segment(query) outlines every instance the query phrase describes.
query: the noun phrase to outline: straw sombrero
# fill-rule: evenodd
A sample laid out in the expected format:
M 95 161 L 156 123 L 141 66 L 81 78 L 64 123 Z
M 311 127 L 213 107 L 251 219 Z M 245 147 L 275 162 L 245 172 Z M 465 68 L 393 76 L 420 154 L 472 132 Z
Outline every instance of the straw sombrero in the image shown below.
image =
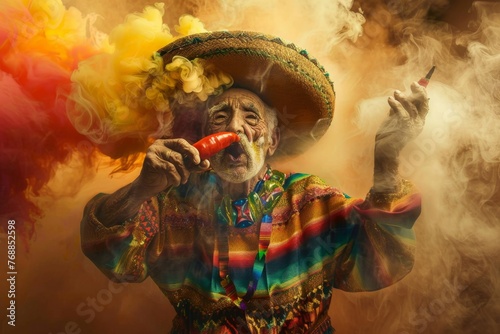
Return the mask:
M 232 76 L 234 83 L 233 87 L 248 89 L 261 97 L 264 102 L 277 110 L 281 135 L 280 146 L 276 155 L 293 155 L 303 151 L 322 136 L 328 128 L 333 117 L 335 96 L 333 84 L 324 68 L 304 50 L 299 48 L 293 44 L 289 44 L 276 37 L 254 32 L 238 31 L 221 31 L 191 35 L 177 40 L 158 51 L 166 64 L 171 62 L 174 56 L 179 55 L 191 60 L 199 58 L 211 63 L 218 69 Z

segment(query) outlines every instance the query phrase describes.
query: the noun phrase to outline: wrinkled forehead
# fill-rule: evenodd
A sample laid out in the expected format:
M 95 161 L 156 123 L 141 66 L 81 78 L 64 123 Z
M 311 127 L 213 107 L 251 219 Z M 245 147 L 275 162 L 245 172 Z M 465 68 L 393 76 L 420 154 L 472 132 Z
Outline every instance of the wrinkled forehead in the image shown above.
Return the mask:
M 264 112 L 267 106 L 260 97 L 256 94 L 248 90 L 240 88 L 232 88 L 227 90 L 221 94 L 210 98 L 207 104 L 208 110 L 212 108 L 220 105 L 235 106 L 241 106 L 252 107 L 259 110 L 259 111 Z

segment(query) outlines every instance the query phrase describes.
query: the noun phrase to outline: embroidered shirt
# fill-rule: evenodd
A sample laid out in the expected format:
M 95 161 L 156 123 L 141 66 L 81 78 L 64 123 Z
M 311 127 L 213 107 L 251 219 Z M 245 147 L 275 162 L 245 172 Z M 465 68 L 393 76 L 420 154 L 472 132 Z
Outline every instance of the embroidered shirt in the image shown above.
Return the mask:
M 103 195 L 98 195 L 87 205 L 82 223 L 82 247 L 86 255 L 112 280 L 139 282 L 150 276 L 161 289 L 178 312 L 171 333 L 332 333 L 328 312 L 333 287 L 348 291 L 367 291 L 381 289 L 403 278 L 413 267 L 415 245 L 412 227 L 420 212 L 420 197 L 409 182 L 404 181 L 401 192 L 376 199 L 354 199 L 327 185 L 318 177 L 305 174 L 293 174 L 287 177 L 282 195 L 272 212 L 272 230 L 263 272 L 254 294 L 243 310 L 233 303 L 222 286 L 219 275 L 218 233 L 215 208 L 222 198 L 212 173 L 206 173 L 186 185 L 160 194 L 144 203 L 136 216 L 120 225 L 107 228 L 96 219 L 94 211 Z M 244 227 L 228 226 L 227 244 L 229 256 L 228 271 L 239 297 L 243 297 L 252 278 L 252 270 L 259 245 L 259 223 Z

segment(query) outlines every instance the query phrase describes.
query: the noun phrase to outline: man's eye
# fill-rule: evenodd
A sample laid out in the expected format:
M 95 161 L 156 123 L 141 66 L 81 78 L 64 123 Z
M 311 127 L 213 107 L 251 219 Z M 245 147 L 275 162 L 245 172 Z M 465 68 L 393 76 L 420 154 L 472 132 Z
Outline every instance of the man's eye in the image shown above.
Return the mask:
M 215 115 L 214 114 L 213 121 L 216 124 L 221 124 L 225 122 L 227 118 L 227 115 L 220 113 Z
M 253 113 L 248 113 L 245 118 L 248 123 L 253 125 L 257 124 L 260 118 L 259 117 L 259 116 Z

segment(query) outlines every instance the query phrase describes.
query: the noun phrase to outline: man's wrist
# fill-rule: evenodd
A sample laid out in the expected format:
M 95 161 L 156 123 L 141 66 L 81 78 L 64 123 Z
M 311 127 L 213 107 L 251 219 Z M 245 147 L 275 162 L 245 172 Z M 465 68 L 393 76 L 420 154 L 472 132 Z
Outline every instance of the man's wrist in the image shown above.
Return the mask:
M 399 175 L 399 160 L 397 155 L 392 154 L 388 155 L 386 151 L 386 154 L 375 154 L 374 168 L 373 187 L 374 191 L 379 192 L 397 192 L 399 188 L 401 182 L 401 178 Z
M 377 188 L 375 186 L 371 188 L 365 200 L 373 207 L 386 210 L 390 210 L 394 202 L 398 200 L 408 194 L 412 188 L 412 183 L 402 178 L 398 178 L 398 185 L 391 189 Z
M 140 188 L 137 188 L 134 182 L 118 190 L 113 194 L 104 196 L 97 206 L 95 213 L 97 219 L 101 221 L 101 223 L 107 227 L 122 223 L 135 216 L 144 202 L 152 197 L 147 194 L 140 191 Z
M 137 202 L 143 203 L 143 202 L 152 197 L 156 196 L 156 193 L 152 193 L 151 191 L 151 187 L 147 187 L 142 184 L 139 180 L 139 178 L 136 178 L 130 185 L 127 191 L 128 195 L 127 195 L 132 201 Z
M 374 174 L 374 178 L 372 190 L 378 193 L 394 193 L 400 191 L 401 179 L 400 175 L 396 172 L 380 172 Z

